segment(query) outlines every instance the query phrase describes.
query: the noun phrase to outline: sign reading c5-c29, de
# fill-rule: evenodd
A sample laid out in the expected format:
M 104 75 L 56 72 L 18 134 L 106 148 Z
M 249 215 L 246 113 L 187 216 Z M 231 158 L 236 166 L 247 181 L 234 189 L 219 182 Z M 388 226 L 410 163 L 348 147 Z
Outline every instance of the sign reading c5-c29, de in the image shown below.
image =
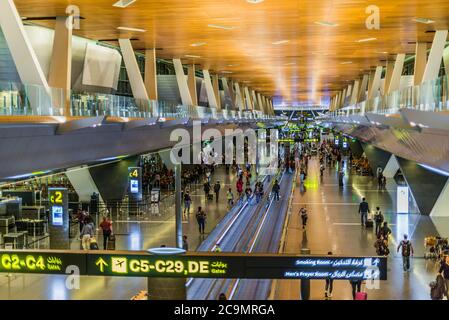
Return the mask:
M 247 255 L 243 254 L 213 253 L 191 253 L 176 255 L 155 255 L 140 251 L 118 251 L 114 252 L 102 251 L 89 252 L 77 251 L 19 251 L 0 251 L 0 272 L 21 273 L 66 274 L 67 267 L 74 266 L 79 268 L 80 275 L 140 277 L 178 277 L 211 278 L 241 278 L 264 279 L 323 279 L 346 280 L 387 279 L 387 259 L 382 257 L 292 256 L 272 254 L 255 254 Z

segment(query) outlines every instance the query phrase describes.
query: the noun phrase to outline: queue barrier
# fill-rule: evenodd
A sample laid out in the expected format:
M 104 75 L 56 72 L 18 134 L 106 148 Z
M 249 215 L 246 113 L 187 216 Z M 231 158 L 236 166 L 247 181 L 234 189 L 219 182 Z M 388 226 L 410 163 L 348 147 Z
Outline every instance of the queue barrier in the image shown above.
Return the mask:
M 104 251 L 100 250 L 90 251 L 28 250 L 0 250 L 0 272 L 15 273 L 46 274 L 70 274 L 76 269 L 80 275 L 99 276 L 191 278 L 231 278 L 264 279 L 321 279 L 350 280 L 387 279 L 387 259 L 383 257 L 364 257 L 326 256 L 303 255 L 299 256 L 278 254 L 202 253 L 188 253 L 172 255 L 166 255 L 152 254 L 146 251 Z

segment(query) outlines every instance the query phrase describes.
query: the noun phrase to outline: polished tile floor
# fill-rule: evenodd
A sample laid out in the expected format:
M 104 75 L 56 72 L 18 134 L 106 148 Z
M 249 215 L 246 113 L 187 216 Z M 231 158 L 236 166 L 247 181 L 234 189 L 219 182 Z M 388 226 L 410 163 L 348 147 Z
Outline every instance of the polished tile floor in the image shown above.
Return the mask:
M 423 259 L 424 247 L 424 237 L 428 235 L 438 235 L 431 218 L 414 213 L 406 214 L 396 214 L 396 185 L 393 179 L 387 183 L 386 190 L 378 191 L 376 179 L 369 177 L 352 174 L 345 168 L 346 172 L 344 187 L 338 187 L 337 172 L 334 168 L 327 168 L 322 179 L 320 179 L 317 160 L 312 160 L 309 169 L 309 176 L 302 188 L 299 184 L 295 191 L 292 213 L 289 222 L 285 248 L 285 253 L 299 253 L 302 246 L 310 249 L 312 254 L 326 254 L 331 251 L 335 254 L 355 256 L 360 255 L 376 255 L 373 245 L 375 240 L 374 229 L 366 229 L 360 226 L 360 217 L 357 212 L 359 203 L 364 195 L 370 205 L 371 211 L 378 205 L 384 214 L 392 230 L 392 237 L 390 241 L 390 255 L 388 259 L 388 281 L 381 281 L 379 289 L 367 290 L 368 299 L 429 299 L 429 290 L 428 283 L 435 278 L 437 267 L 434 262 Z M 404 233 L 410 235 L 415 251 L 415 256 L 412 260 L 412 271 L 408 273 L 403 273 L 401 256 L 396 252 L 396 248 Z M 300 299 L 300 284 L 298 280 L 277 280 L 276 299 Z M 352 299 L 351 292 L 351 287 L 348 281 L 334 281 L 333 299 Z M 314 280 L 311 284 L 311 299 L 316 300 L 324 299 L 324 281 Z M 307 206 L 309 213 L 308 227 L 303 232 L 298 211 L 303 204 Z M 448 219 L 440 223 L 449 223 Z

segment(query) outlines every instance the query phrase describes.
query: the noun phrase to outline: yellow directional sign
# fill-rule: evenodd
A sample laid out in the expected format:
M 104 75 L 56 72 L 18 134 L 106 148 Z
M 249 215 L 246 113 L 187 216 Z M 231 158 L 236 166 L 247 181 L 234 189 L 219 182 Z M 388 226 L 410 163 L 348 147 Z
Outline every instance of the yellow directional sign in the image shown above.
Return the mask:
M 104 267 L 107 266 L 108 266 L 108 265 L 104 259 L 100 257 L 96 262 L 95 264 L 98 266 L 99 266 L 100 270 L 100 272 L 104 272 Z

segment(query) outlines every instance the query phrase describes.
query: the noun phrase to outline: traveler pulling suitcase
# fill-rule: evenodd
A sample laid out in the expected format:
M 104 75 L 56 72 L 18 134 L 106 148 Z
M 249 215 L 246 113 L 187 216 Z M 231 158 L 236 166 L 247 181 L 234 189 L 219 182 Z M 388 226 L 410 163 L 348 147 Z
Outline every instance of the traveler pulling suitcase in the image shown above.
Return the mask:
M 209 201 L 212 201 L 213 199 L 213 194 L 208 194 L 207 198 L 208 198 Z
M 373 226 L 373 220 L 371 219 L 367 219 L 365 222 L 365 227 L 370 228 L 374 227 Z
M 367 300 L 367 293 L 365 292 L 356 292 L 355 299 L 356 300 Z

